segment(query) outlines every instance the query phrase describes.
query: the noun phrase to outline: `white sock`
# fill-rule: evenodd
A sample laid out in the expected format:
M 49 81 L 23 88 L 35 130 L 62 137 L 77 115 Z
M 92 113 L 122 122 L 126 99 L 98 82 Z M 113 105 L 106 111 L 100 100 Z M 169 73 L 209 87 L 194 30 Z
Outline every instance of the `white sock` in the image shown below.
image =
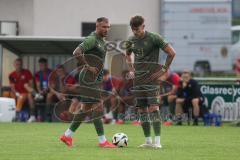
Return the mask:
M 113 114 L 111 110 L 109 113 L 105 114 L 105 118 L 109 119 L 113 119 Z
M 146 137 L 145 140 L 146 140 L 146 144 L 152 144 L 152 137 Z
M 69 129 L 67 129 L 64 134 L 65 134 L 66 137 L 72 137 L 74 132 Z
M 103 136 L 98 136 L 99 140 L 99 143 L 102 143 L 106 142 L 106 139 L 105 135 L 101 135 Z
M 31 119 L 35 119 L 35 116 L 31 115 L 30 117 Z
M 160 136 L 155 136 L 155 144 L 159 146 L 160 144 Z

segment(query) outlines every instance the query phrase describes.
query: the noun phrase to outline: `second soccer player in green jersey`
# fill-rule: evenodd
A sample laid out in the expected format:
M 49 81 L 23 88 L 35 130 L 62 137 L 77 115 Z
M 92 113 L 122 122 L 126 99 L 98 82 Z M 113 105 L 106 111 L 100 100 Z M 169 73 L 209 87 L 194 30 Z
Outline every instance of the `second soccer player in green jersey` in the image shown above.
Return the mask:
M 133 34 L 127 41 L 127 47 L 126 56 L 132 70 L 134 71 L 135 75 L 133 90 L 135 97 L 136 103 L 136 107 L 138 107 L 138 111 L 140 116 L 141 123 L 146 140 L 146 142 L 139 147 L 162 148 L 160 141 L 161 119 L 159 109 L 159 100 L 160 84 L 159 77 L 164 74 L 169 68 L 175 55 L 175 52 L 171 45 L 164 40 L 160 35 L 146 31 L 145 30 L 144 18 L 141 16 L 135 16 L 130 19 L 130 24 Z M 167 55 L 166 63 L 163 65 L 158 64 L 159 58 L 159 53 L 160 49 L 164 51 Z M 152 140 L 150 132 L 151 128 L 151 123 L 152 121 L 153 128 L 155 135 L 154 143 Z M 131 54 L 134 54 L 134 62 L 131 55 Z

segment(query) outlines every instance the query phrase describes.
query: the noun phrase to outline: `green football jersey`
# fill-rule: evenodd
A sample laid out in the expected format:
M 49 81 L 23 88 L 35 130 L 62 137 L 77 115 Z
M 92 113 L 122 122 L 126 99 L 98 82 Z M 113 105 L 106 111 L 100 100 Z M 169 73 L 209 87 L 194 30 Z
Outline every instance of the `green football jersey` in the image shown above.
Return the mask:
M 136 71 L 136 77 L 135 81 L 138 80 L 140 84 L 144 83 L 144 79 L 148 79 L 150 75 L 150 73 L 156 71 L 159 67 L 158 63 L 159 59 L 159 53 L 160 49 L 164 49 L 167 45 L 168 44 L 160 35 L 146 31 L 144 36 L 143 38 L 139 38 L 135 36 L 133 36 L 129 37 L 127 45 L 127 51 L 128 53 L 133 52 L 135 56 L 134 62 L 134 66 Z
M 135 62 L 156 62 L 157 64 L 159 57 L 159 53 L 160 49 L 164 49 L 166 47 L 167 43 L 160 35 L 146 31 L 144 36 L 143 38 L 139 38 L 135 36 L 133 36 L 129 37 L 128 42 L 130 42 L 128 48 L 128 52 L 133 52 L 135 55 Z
M 98 84 L 102 82 L 103 73 L 103 69 L 106 52 L 106 43 L 103 38 L 98 36 L 95 32 L 92 32 L 89 36 L 84 39 L 84 40 L 79 46 L 82 50 L 84 54 L 84 56 L 87 62 L 90 66 L 97 67 L 99 71 L 95 76 L 92 72 L 91 72 L 87 70 L 83 70 L 81 71 L 79 76 L 79 80 L 82 85 L 91 85 Z

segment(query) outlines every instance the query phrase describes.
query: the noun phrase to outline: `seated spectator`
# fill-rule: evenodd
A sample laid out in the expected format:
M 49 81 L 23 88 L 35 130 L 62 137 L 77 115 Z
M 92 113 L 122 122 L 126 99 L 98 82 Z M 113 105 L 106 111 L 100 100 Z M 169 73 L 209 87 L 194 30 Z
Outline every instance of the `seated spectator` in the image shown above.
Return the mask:
M 83 103 L 79 100 L 81 100 L 79 97 L 79 95 L 75 96 L 74 95 L 71 101 L 70 107 L 69 107 L 68 111 L 70 114 L 73 119 L 73 117 L 74 115 L 79 113 L 79 111 L 83 109 Z M 75 84 L 76 88 L 80 85 L 79 80 L 79 75 L 83 68 L 83 66 L 81 66 L 81 65 L 78 61 L 77 66 L 78 67 L 74 70 L 75 71 L 71 73 L 75 79 L 77 83 L 76 82 L 76 86 Z M 90 119 L 88 115 L 85 119 L 87 121 L 91 120 Z M 74 90 L 74 93 L 75 95 L 77 90 L 78 92 L 78 88 L 75 92 Z
M 121 79 L 110 75 L 109 71 L 108 70 L 104 70 L 103 73 L 103 90 L 110 92 L 112 93 L 108 97 L 104 98 L 105 100 L 104 104 L 106 111 L 106 113 L 104 117 L 104 121 L 105 123 L 109 123 L 111 120 L 113 124 L 114 123 L 116 122 L 117 116 L 116 111 L 115 113 L 116 108 L 114 108 L 117 104 L 117 100 L 115 94 L 117 94 L 118 91 L 121 86 Z M 111 112 L 114 111 L 113 113 Z
M 9 78 L 11 90 L 11 97 L 16 99 L 16 120 L 19 120 L 19 115 L 22 110 L 25 103 L 28 102 L 29 105 L 30 117 L 27 122 L 31 122 L 35 121 L 34 110 L 34 104 L 33 95 L 35 95 L 35 92 L 33 88 L 33 79 L 32 75 L 30 71 L 26 69 L 23 69 L 22 63 L 22 59 L 19 58 L 14 61 L 15 72 L 14 70 L 11 74 L 10 72 Z
M 193 125 L 198 125 L 198 119 L 200 111 L 200 105 L 203 101 L 202 94 L 200 90 L 200 88 L 196 80 L 192 79 L 191 74 L 189 71 L 184 71 L 181 77 L 181 79 L 179 87 L 177 91 L 176 108 L 175 110 L 177 118 L 177 125 L 181 125 L 182 123 L 182 115 L 184 111 L 188 110 L 189 107 L 193 107 L 193 116 L 194 122 L 193 120 Z
M 53 71 L 50 76 L 49 81 L 49 92 L 47 95 L 47 117 L 49 122 L 53 121 L 52 120 L 53 106 L 54 108 L 54 102 L 59 101 L 63 101 L 67 99 L 67 94 L 71 94 L 71 90 L 74 90 L 75 88 L 76 81 L 74 77 L 68 74 L 65 70 L 63 65 L 59 65 L 56 70 Z M 71 97 L 70 97 L 71 99 L 73 98 Z
M 118 119 L 117 124 L 124 124 L 125 113 L 127 108 L 130 106 L 134 106 L 134 97 L 131 91 L 131 90 L 133 86 L 133 81 L 132 77 L 129 76 L 129 70 L 128 72 L 127 70 L 122 72 L 122 82 L 121 86 L 119 90 L 119 95 L 121 99 L 121 100 L 117 109 L 118 117 L 117 115 Z M 140 123 L 136 120 L 134 120 L 133 124 L 136 125 L 137 125 Z
M 162 92 L 163 96 L 161 97 L 160 97 L 162 102 L 162 106 L 167 106 L 168 108 L 167 107 L 168 111 L 167 112 L 168 114 L 170 110 L 170 114 L 168 116 L 166 115 L 163 116 L 167 116 L 163 119 L 167 121 L 163 124 L 170 125 L 172 124 L 172 119 L 174 114 L 175 116 L 175 109 L 177 94 L 176 96 L 177 91 L 180 81 L 180 77 L 177 73 L 168 71 L 168 72 L 161 77 L 161 84 Z
M 36 72 L 35 77 L 36 88 L 38 93 L 35 97 L 36 102 L 40 103 L 49 104 L 50 99 L 48 98 L 47 98 L 49 94 L 48 80 L 50 75 L 52 71 L 52 70 L 48 68 L 48 63 L 47 59 L 43 58 L 40 58 L 39 61 L 38 60 L 40 70 Z M 39 105 L 36 104 L 36 109 L 39 106 L 40 112 L 39 119 L 40 121 L 44 121 L 45 119 L 45 109 L 44 105 Z
M 44 58 L 40 58 L 39 61 L 38 60 L 40 70 L 36 72 L 35 77 L 36 88 L 38 93 L 43 96 L 46 96 L 49 90 L 48 85 L 48 80 L 50 73 L 51 75 L 52 70 L 48 68 L 48 60 Z

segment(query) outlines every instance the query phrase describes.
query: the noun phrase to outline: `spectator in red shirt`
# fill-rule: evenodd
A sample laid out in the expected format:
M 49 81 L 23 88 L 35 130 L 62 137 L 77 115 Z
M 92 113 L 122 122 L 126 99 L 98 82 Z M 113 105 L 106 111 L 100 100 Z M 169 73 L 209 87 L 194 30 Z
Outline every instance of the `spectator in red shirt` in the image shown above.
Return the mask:
M 179 86 L 179 83 L 181 79 L 179 75 L 178 74 L 174 72 L 170 73 L 168 71 L 167 76 L 167 83 L 168 81 L 171 85 L 172 83 L 172 88 L 169 92 L 168 97 L 168 103 L 172 103 L 176 100 L 177 96 L 176 97 L 177 90 Z
M 76 85 L 76 81 L 74 77 L 68 74 L 65 70 L 63 65 L 61 65 L 57 66 L 57 69 L 52 72 L 49 78 L 49 88 L 50 90 L 47 96 L 47 113 L 48 121 L 51 122 L 52 120 L 52 114 L 53 110 L 52 110 L 54 106 L 53 107 L 54 102 L 59 101 L 63 101 L 67 99 L 67 97 L 66 95 L 76 88 L 75 83 Z
M 30 117 L 28 121 L 29 122 L 35 121 L 34 110 L 34 104 L 33 95 L 35 92 L 33 88 L 33 80 L 32 75 L 30 71 L 26 69 L 23 69 L 22 64 L 22 59 L 19 58 L 14 61 L 15 72 L 14 70 L 11 74 L 10 72 L 9 78 L 11 90 L 11 97 L 15 98 L 16 100 L 17 105 L 16 106 L 16 114 L 18 119 L 19 112 L 23 109 L 22 108 L 26 101 L 28 101 L 30 109 Z
M 176 95 L 179 84 L 181 79 L 179 75 L 178 74 L 174 72 L 169 72 L 169 70 L 166 74 L 161 77 L 162 82 L 161 85 L 163 86 L 161 86 L 163 93 L 162 92 L 163 96 L 161 98 L 162 102 L 164 106 L 168 106 L 169 107 L 170 115 L 169 115 L 163 119 L 165 119 L 167 121 L 163 124 L 167 125 L 171 125 L 172 123 L 172 119 L 174 114 L 175 116 L 175 108 L 177 95 Z

